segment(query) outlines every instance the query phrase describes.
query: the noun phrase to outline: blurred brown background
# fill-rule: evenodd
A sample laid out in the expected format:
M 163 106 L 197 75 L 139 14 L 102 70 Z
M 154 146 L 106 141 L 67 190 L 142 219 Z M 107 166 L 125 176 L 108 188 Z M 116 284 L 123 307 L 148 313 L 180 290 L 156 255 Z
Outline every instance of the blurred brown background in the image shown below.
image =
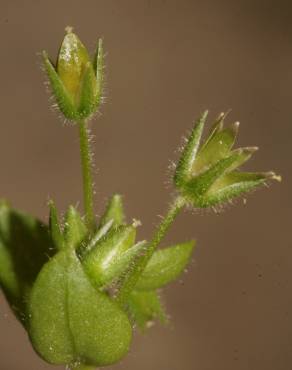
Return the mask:
M 167 165 L 176 157 L 174 151 L 194 119 L 206 108 L 210 109 L 210 118 L 214 118 L 219 112 L 232 108 L 228 121 L 241 120 L 240 145 L 258 145 L 261 149 L 249 164 L 249 170 L 274 170 L 283 175 L 284 181 L 250 196 L 246 205 L 239 201 L 236 207 L 229 207 L 222 214 L 194 212 L 182 214 L 172 229 L 166 241 L 182 241 L 196 236 L 198 243 L 191 267 L 180 283 L 175 283 L 164 291 L 164 299 L 172 318 L 172 326 L 167 329 L 156 326 L 145 336 L 137 334 L 130 355 L 112 370 L 292 370 L 292 299 L 291 198 L 292 74 L 292 7 L 290 1 L 231 1 L 95 0 L 73 1 L 1 0 L 0 24 L 1 76 L 0 194 L 13 202 L 14 206 L 36 215 L 45 220 L 47 216 L 46 200 L 51 196 L 62 210 L 82 197 L 77 132 L 75 127 L 65 127 L 55 114 L 48 109 L 48 96 L 44 88 L 38 53 L 44 48 L 55 57 L 66 25 L 72 25 L 88 48 L 94 48 L 97 36 L 103 36 L 107 53 L 107 103 L 102 108 L 102 116 L 93 126 L 96 166 L 96 211 L 100 215 L 107 197 L 114 191 L 124 194 L 129 218 L 136 217 L 143 221 L 140 238 L 149 238 L 169 200 Z M 26 335 L 1 296 L 0 303 L 0 370 L 37 370 L 54 368 L 40 361 L 31 348 Z

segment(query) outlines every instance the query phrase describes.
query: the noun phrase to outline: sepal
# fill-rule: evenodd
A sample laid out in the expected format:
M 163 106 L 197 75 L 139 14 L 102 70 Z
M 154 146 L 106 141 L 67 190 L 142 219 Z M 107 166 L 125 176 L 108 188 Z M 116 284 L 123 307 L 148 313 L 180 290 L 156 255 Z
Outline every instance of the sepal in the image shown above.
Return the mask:
M 232 172 L 224 176 L 220 179 L 214 183 L 207 193 L 200 199 L 198 201 L 200 207 L 204 208 L 213 206 L 230 201 L 255 189 L 265 184 L 269 180 L 273 179 L 279 181 L 279 179 L 273 172 L 263 173 Z
M 87 62 L 84 68 L 83 76 L 80 85 L 78 112 L 79 119 L 90 117 L 96 110 L 97 102 L 98 102 L 97 95 L 97 82 L 95 77 L 93 68 L 91 62 Z
M 43 50 L 43 61 L 46 72 L 49 80 L 53 95 L 60 110 L 64 115 L 69 120 L 73 121 L 78 119 L 78 115 L 76 107 L 72 98 L 67 91 L 66 88 L 48 57 L 47 53 Z
M 117 227 L 125 223 L 125 217 L 122 196 L 118 194 L 114 194 L 109 201 L 106 208 L 105 212 L 102 217 L 100 221 L 100 227 L 107 223 L 109 220 L 113 220 L 113 226 Z
M 81 243 L 86 237 L 88 233 L 87 227 L 83 221 L 81 216 L 77 210 L 72 206 L 70 206 L 65 216 L 64 232 L 64 236 L 66 244 L 66 247 L 73 248 L 75 249 L 79 247 Z
M 112 282 L 112 280 L 117 279 L 122 272 L 128 269 L 130 260 L 139 253 L 145 245 L 138 244 L 134 246 L 136 234 L 136 230 L 134 226 L 125 226 L 123 225 L 116 228 L 112 228 L 106 236 L 92 248 L 90 252 L 86 254 L 82 261 L 83 266 L 88 275 L 89 275 L 96 286 L 105 286 Z
M 50 213 L 49 218 L 49 230 L 50 234 L 55 246 L 58 250 L 61 250 L 64 246 L 64 238 L 61 226 L 59 221 L 57 209 L 53 201 L 51 199 L 49 202 Z
M 98 41 L 95 53 L 93 62 L 93 66 L 96 78 L 97 84 L 97 103 L 98 105 L 101 101 L 102 94 L 104 81 L 104 71 L 105 65 L 104 60 L 105 58 L 103 44 L 103 40 L 100 38 Z
M 200 120 L 196 121 L 194 126 L 183 150 L 180 158 L 178 162 L 174 176 L 174 182 L 177 187 L 183 186 L 190 178 L 192 174 L 192 170 L 196 158 L 197 152 L 199 149 L 200 142 L 204 127 L 206 119 L 207 119 L 208 111 L 205 111 L 199 119 Z

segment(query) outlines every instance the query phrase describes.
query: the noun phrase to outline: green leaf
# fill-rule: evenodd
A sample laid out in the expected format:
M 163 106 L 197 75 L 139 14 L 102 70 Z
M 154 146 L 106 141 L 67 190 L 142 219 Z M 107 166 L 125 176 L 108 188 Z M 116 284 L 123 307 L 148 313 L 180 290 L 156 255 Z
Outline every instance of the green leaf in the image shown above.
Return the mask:
M 195 124 L 193 129 L 183 150 L 175 172 L 174 178 L 174 182 L 177 187 L 181 187 L 190 177 L 192 173 L 192 168 L 198 151 L 203 130 L 205 122 L 207 117 L 208 111 L 205 111 L 200 118 Z
M 89 62 L 85 65 L 82 80 L 80 83 L 79 99 L 78 108 L 78 113 L 80 118 L 84 118 L 88 117 L 93 114 L 96 110 L 97 102 L 97 92 L 96 79 L 93 68 L 91 62 Z
M 65 219 L 64 235 L 66 243 L 66 245 L 70 247 L 71 248 L 78 248 L 82 242 L 86 237 L 88 232 L 87 228 L 80 215 L 78 211 L 72 206 L 70 206 L 66 214 Z
M 105 238 L 104 238 L 92 248 L 90 252 L 86 254 L 82 262 L 85 270 L 97 286 L 102 286 L 110 282 L 114 278 L 119 276 L 121 272 L 127 268 L 130 261 L 141 250 L 142 246 L 136 245 L 134 249 L 128 249 L 134 245 L 136 234 L 136 230 L 134 226 L 119 226 L 121 227 L 111 229 Z
M 37 279 L 32 291 L 29 305 L 30 321 L 29 333 L 33 346 L 43 359 L 52 364 L 69 364 L 82 361 L 85 365 L 105 366 L 117 362 L 127 353 L 131 339 L 131 326 L 125 313 L 105 294 L 94 289 L 83 270 L 79 260 L 75 254 L 74 250 L 65 250 L 60 252 L 49 262 L 44 266 Z
M 156 291 L 133 291 L 129 297 L 127 304 L 129 313 L 133 320 L 138 326 L 142 331 L 146 329 L 152 324 L 154 320 L 158 319 L 161 323 L 166 324 L 168 320 L 159 296 Z
M 154 253 L 140 277 L 134 289 L 141 290 L 151 290 L 159 288 L 177 279 L 179 275 L 183 272 L 190 260 L 195 243 L 195 241 L 192 241 L 184 243 L 178 244 L 171 247 L 166 248 L 158 250 Z
M 2 202 L 0 206 L 0 284 L 9 302 L 17 317 L 25 324 L 26 316 L 26 304 L 29 293 L 38 273 L 44 265 L 54 253 L 54 245 L 49 235 L 48 228 L 41 222 L 31 216 L 10 208 L 7 203 Z
M 125 223 L 125 217 L 122 196 L 118 194 L 114 194 L 109 201 L 107 205 L 106 210 L 100 221 L 100 227 L 107 223 L 108 221 L 112 219 L 113 221 L 113 226 L 117 227 Z
M 55 246 L 58 250 L 61 250 L 64 246 L 64 239 L 60 225 L 58 218 L 58 215 L 56 207 L 52 199 L 49 203 L 50 212 L 49 223 L 49 231 Z
M 53 94 L 59 107 L 59 108 L 66 118 L 73 121 L 77 119 L 78 117 L 72 97 L 69 95 L 62 81 L 56 71 L 54 67 L 51 63 L 46 52 L 44 50 L 43 55 L 43 61 Z

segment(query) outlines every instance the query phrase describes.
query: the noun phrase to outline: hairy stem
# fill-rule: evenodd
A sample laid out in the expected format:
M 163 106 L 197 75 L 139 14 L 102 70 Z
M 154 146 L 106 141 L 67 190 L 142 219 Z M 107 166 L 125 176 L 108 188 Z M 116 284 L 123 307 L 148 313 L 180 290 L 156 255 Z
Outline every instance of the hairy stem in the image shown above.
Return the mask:
M 80 150 L 82 171 L 83 183 L 83 194 L 84 202 L 85 218 L 87 226 L 91 231 L 94 227 L 95 223 L 93 201 L 93 193 L 94 195 L 93 189 L 91 156 L 90 151 L 89 135 L 89 131 L 86 120 L 82 121 L 78 122 L 79 128 Z
M 181 210 L 185 204 L 185 200 L 179 197 L 177 197 L 173 202 L 169 208 L 168 212 L 161 222 L 157 228 L 153 238 L 151 242 L 147 245 L 145 253 L 141 255 L 134 265 L 133 269 L 126 275 L 122 283 L 116 298 L 120 305 L 124 306 L 131 292 L 135 286 L 141 274 L 145 268 L 148 262 L 152 256 L 156 248 L 163 238 L 171 225 L 174 221 L 176 217 Z

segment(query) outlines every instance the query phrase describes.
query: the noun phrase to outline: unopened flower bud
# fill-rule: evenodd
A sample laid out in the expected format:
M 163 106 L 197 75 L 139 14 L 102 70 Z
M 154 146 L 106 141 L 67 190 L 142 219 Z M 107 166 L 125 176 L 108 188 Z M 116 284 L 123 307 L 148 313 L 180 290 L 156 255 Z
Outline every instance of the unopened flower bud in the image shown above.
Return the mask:
M 46 52 L 43 52 L 43 56 L 44 64 L 53 94 L 60 110 L 67 119 L 74 121 L 87 118 L 94 114 L 98 109 L 101 99 L 103 76 L 103 62 L 104 58 L 102 44 L 102 39 L 99 40 L 96 52 L 92 62 L 86 49 L 76 34 L 72 32 L 72 28 L 67 27 L 65 36 L 61 45 L 56 66 L 51 63 Z

